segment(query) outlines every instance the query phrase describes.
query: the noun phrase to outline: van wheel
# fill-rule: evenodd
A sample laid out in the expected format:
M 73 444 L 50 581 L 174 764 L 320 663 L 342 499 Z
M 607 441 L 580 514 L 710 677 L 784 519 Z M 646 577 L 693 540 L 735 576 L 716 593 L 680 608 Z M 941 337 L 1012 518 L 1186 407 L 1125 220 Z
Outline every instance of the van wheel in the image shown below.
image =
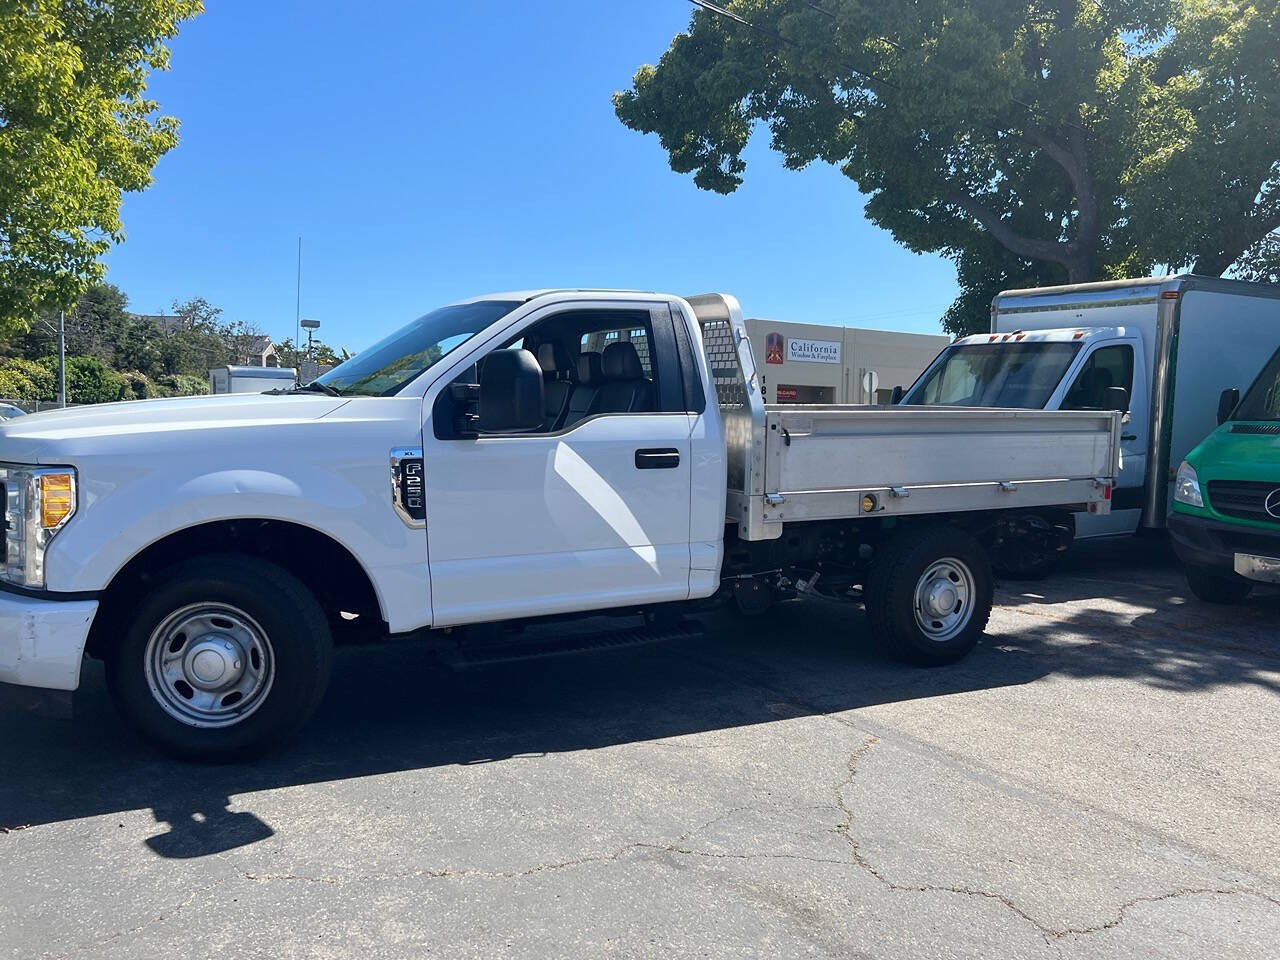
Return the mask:
M 944 527 L 908 529 L 891 538 L 875 561 L 868 584 L 867 610 L 875 633 L 889 641 L 906 660 L 923 665 L 942 665 L 957 662 L 971 651 L 987 626 L 993 601 L 993 581 L 988 556 L 977 540 L 958 528 Z
M 293 575 L 274 564 L 249 556 L 225 555 L 190 560 L 175 567 L 151 584 L 122 638 L 106 655 L 107 681 L 117 707 L 145 737 L 169 753 L 191 760 L 222 761 L 254 756 L 290 737 L 309 719 L 323 696 L 329 678 L 332 642 L 325 614 L 309 590 Z
M 1226 575 L 1199 568 L 1188 567 L 1185 571 L 1187 581 L 1192 593 L 1202 601 L 1215 604 L 1232 604 L 1244 602 L 1252 591 L 1252 585 L 1249 580 L 1234 574 Z

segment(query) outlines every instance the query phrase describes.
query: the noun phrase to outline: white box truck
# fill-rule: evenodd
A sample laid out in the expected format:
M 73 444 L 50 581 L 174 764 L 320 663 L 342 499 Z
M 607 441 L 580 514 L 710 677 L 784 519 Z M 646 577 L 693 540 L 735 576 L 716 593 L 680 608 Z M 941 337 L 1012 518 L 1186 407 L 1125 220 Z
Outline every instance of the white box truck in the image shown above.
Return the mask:
M 210 394 L 242 393 L 261 393 L 275 389 L 288 389 L 296 383 L 298 373 L 294 368 L 245 366 L 225 366 L 210 369 Z
M 1106 510 L 1118 459 L 1119 416 L 1114 412 L 766 405 L 741 311 L 733 297 L 552 289 L 479 298 L 434 310 L 302 388 L 269 394 L 153 400 L 47 413 L 0 424 L 0 501 L 5 511 L 0 570 L 0 682 L 74 690 L 85 654 L 104 659 L 109 686 L 122 713 L 154 741 L 186 757 L 226 757 L 262 748 L 301 726 L 324 694 L 334 641 L 405 635 L 470 665 L 666 638 L 686 629 L 672 613 L 718 594 L 757 610 L 772 596 L 814 595 L 866 605 L 873 628 L 914 661 L 945 664 L 966 655 L 984 630 L 993 599 L 988 548 L 1008 513 L 1035 508 Z M 645 617 L 647 625 L 534 644 L 503 626 L 590 611 Z
M 1123 408 L 1122 467 L 1109 514 L 1027 518 L 1031 522 L 1047 521 L 1063 532 L 1082 538 L 1122 535 L 1166 527 L 1173 475 L 1186 454 L 1216 427 L 1219 399 L 1223 391 L 1251 382 L 1280 342 L 1280 287 L 1186 274 L 1001 292 L 992 302 L 990 333 L 961 338 L 946 348 L 902 397 L 902 404 L 1081 410 Z M 1039 576 L 1051 570 L 1057 553 L 1020 556 L 1008 564 L 1005 574 Z

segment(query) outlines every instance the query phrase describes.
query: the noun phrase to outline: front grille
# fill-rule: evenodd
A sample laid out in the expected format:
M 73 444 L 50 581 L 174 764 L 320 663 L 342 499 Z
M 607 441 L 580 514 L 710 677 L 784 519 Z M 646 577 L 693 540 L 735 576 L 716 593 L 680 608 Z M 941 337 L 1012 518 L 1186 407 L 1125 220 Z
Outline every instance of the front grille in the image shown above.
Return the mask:
M 1280 435 L 1280 423 L 1257 424 L 1249 423 L 1236 423 L 1230 428 L 1230 432 L 1234 434 L 1247 434 Z
M 1280 492 L 1271 497 L 1278 489 L 1276 483 L 1236 481 L 1209 481 L 1208 492 L 1211 506 L 1224 515 L 1246 520 L 1276 523 L 1280 520 L 1266 511 L 1267 500 L 1270 496 L 1274 507 L 1280 500 Z

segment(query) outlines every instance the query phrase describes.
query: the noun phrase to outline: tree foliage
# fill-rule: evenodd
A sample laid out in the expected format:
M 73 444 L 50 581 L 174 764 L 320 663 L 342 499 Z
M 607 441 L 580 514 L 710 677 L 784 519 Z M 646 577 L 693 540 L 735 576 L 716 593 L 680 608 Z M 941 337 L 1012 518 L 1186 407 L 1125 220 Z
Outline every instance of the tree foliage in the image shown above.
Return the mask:
M 201 11 L 200 0 L 121 0 L 112 4 L 85 0 L 0 0 L 0 332 L 25 329 L 40 308 L 71 305 L 102 272 L 99 257 L 124 235 L 119 213 L 123 192 L 142 190 L 150 184 L 153 165 L 177 143 L 177 120 L 156 114 L 157 104 L 145 96 L 149 71 L 168 67 L 169 53 L 163 42 L 176 33 L 180 23 Z
M 95 284 L 65 316 L 68 402 L 89 403 L 208 393 L 208 369 L 232 362 L 247 340 L 262 337 L 250 323 L 222 320 L 222 311 L 201 297 L 175 303 L 173 316 L 155 317 L 130 314 L 126 296 L 112 284 Z M 0 381 L 0 399 L 14 399 L 28 406 L 57 400 L 57 314 L 44 313 L 24 336 L 0 345 Z
M 731 17 L 699 9 L 656 66 L 641 66 L 630 89 L 614 96 L 616 114 L 631 129 L 657 134 L 674 171 L 693 174 L 697 186 L 726 194 L 737 188 L 746 170 L 741 154 L 755 130 L 766 125 L 786 167 L 799 170 L 816 160 L 837 165 L 868 196 L 866 215 L 914 252 L 940 252 L 956 261 L 963 293 L 946 318 L 951 329 L 985 325 L 989 296 L 1002 286 L 1090 280 L 1172 267 L 1219 275 L 1234 265 L 1243 275 L 1266 263 L 1280 217 L 1280 0 L 724 0 Z

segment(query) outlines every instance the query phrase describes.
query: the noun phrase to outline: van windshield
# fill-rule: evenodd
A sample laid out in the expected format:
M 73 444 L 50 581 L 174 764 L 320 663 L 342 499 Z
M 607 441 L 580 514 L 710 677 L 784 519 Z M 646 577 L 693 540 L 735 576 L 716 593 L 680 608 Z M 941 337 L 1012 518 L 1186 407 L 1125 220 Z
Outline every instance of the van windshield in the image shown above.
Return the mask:
M 1077 342 L 1006 342 L 952 346 L 939 363 L 931 369 L 903 401 L 905 405 L 946 405 L 1042 409 L 1060 382 L 1081 347 Z
M 1247 421 L 1280 420 L 1280 350 L 1277 350 L 1251 387 L 1230 419 Z
M 315 381 L 342 396 L 390 396 L 472 337 L 517 307 L 520 301 L 498 300 L 480 300 L 473 302 L 447 306 L 431 312 L 410 323 L 319 377 Z

